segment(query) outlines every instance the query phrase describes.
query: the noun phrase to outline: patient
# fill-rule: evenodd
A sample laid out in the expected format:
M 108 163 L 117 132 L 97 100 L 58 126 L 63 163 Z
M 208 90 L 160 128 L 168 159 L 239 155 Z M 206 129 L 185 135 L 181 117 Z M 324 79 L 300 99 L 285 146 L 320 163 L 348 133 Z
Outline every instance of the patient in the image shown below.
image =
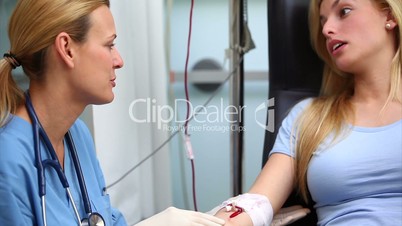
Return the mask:
M 353 225 L 402 225 L 402 120 L 402 64 L 401 41 L 402 7 L 401 0 L 311 0 L 310 13 L 310 32 L 313 45 L 320 58 L 324 61 L 323 82 L 320 97 L 303 100 L 294 107 L 283 121 L 269 159 L 248 193 L 229 199 L 216 208 L 216 215 L 224 219 L 227 225 L 271 225 L 274 214 L 278 212 L 295 186 L 305 200 L 310 194 L 314 201 L 318 219 L 318 225 L 348 226 Z

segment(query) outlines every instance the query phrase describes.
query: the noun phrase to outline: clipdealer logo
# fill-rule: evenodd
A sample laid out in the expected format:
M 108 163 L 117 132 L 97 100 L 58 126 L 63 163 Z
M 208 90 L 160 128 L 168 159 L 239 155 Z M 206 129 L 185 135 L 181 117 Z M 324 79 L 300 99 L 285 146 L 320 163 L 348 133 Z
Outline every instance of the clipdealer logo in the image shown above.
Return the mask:
M 275 110 L 273 109 L 275 105 L 275 98 L 271 98 L 266 101 L 258 106 L 255 111 L 255 118 L 256 122 L 259 126 L 272 133 L 275 131 Z M 267 123 L 263 123 L 259 121 L 258 122 L 257 113 L 262 111 L 267 112 Z
M 129 116 L 132 121 L 138 123 L 155 123 L 158 129 L 161 129 L 171 131 L 181 130 L 187 119 L 178 116 L 179 109 L 185 109 L 189 108 L 191 123 L 188 128 L 189 131 L 203 131 L 216 132 L 239 131 L 245 131 L 245 127 L 239 127 L 236 123 L 241 122 L 241 115 L 247 106 L 242 106 L 240 109 L 232 105 L 225 105 L 223 99 L 221 98 L 218 105 L 210 105 L 206 106 L 200 105 L 194 105 L 190 102 L 184 99 L 176 99 L 173 104 L 173 106 L 167 105 L 159 105 L 156 99 L 145 98 L 132 101 L 129 107 Z M 274 130 L 274 110 L 269 108 L 274 106 L 274 99 L 272 98 L 256 107 L 254 116 L 257 125 L 271 132 Z M 257 114 L 266 113 L 268 108 L 268 122 L 267 126 L 264 122 L 260 122 L 257 117 Z

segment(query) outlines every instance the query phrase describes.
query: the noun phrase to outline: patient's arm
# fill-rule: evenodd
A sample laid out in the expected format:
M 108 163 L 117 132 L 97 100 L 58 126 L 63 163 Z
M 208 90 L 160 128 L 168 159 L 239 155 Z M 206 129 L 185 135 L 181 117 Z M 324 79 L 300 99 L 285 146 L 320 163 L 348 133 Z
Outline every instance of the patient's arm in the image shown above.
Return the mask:
M 300 205 L 295 205 L 293 206 L 281 208 L 279 212 L 275 215 L 271 224 L 271 226 L 279 226 L 288 225 L 304 217 L 309 213 L 311 212 L 310 209 L 304 207 Z
M 266 164 L 262 170 L 248 193 L 254 194 L 258 194 L 266 196 L 272 206 L 273 214 L 277 213 L 291 192 L 293 187 L 294 171 L 293 158 L 287 155 L 275 153 L 271 155 Z M 232 218 L 228 217 L 234 212 L 226 212 L 226 209 L 222 209 L 215 215 L 225 220 L 227 226 L 261 226 L 259 225 L 254 225 L 251 219 L 247 213 L 242 213 Z

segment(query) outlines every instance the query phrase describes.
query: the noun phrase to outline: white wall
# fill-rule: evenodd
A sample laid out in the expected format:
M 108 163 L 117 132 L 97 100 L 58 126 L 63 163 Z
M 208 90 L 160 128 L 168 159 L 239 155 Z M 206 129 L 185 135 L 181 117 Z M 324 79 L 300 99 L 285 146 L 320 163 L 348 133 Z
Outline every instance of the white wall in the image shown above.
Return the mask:
M 151 1 L 145 0 L 111 0 L 111 9 L 115 19 L 117 33 L 116 46 L 125 61 L 125 66 L 117 72 L 117 76 L 115 92 L 115 99 L 110 105 L 93 107 L 93 118 L 94 138 L 100 161 L 108 184 L 112 183 L 123 175 L 135 165 L 146 157 L 168 138 L 168 133 L 157 129 L 155 124 L 150 122 L 137 123 L 132 120 L 131 115 L 145 115 L 149 113 L 145 108 L 129 108 L 134 100 L 152 98 L 162 105 L 167 105 L 167 81 L 168 75 L 165 61 L 163 31 L 163 0 L 155 0 Z M 109 189 L 114 206 L 122 210 L 129 224 L 133 224 L 162 210 L 171 205 L 170 162 L 165 160 L 169 159 L 168 145 L 159 152 L 159 153 L 136 169 L 117 185 Z

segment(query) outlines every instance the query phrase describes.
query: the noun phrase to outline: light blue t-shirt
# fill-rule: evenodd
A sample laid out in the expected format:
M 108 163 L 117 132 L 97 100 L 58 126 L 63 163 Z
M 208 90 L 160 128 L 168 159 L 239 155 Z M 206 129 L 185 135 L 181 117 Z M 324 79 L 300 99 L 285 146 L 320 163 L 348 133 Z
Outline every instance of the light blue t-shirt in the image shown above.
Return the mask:
M 308 188 L 315 203 L 318 219 L 318 225 L 332 226 L 379 226 L 397 226 L 402 225 L 402 119 L 389 125 L 371 128 L 359 127 L 350 125 L 347 133 L 334 143 L 328 139 L 323 142 L 313 156 L 309 164 L 307 175 Z M 284 120 L 278 134 L 275 144 L 271 153 L 282 153 L 287 155 L 294 156 L 294 121 L 312 100 L 308 99 L 297 104 Z
M 15 226 L 30 225 L 43 225 L 42 214 L 42 207 L 38 189 L 38 178 L 34 155 L 32 125 L 17 116 L 13 116 L 10 122 L 0 129 L 0 225 L 11 225 Z M 109 196 L 104 192 L 105 184 L 104 178 L 100 166 L 96 157 L 92 138 L 85 124 L 78 119 L 70 129 L 77 151 L 93 212 L 97 212 L 102 215 L 105 221 L 106 225 L 125 226 L 127 225 L 124 218 L 120 212 L 111 207 Z M 61 183 L 54 170 L 47 166 L 45 173 L 46 175 L 46 201 L 47 225 L 77 225 L 77 219 L 75 215 L 71 204 Z M 64 169 L 70 188 L 73 198 L 78 208 L 79 213 L 82 219 L 86 215 L 85 212 L 74 165 L 70 157 L 70 152 L 66 150 L 64 162 Z M 41 147 L 42 159 L 49 158 L 48 151 L 42 143 Z

